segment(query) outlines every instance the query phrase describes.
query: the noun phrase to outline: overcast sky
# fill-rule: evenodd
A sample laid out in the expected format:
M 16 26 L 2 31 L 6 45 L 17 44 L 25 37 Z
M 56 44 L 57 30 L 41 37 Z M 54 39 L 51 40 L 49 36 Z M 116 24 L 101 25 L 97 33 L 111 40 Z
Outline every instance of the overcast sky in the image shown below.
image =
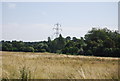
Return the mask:
M 54 31 L 52 29 L 57 22 L 58 22 L 61 24 L 62 32 L 61 32 L 64 37 L 69 36 L 73 37 L 74 36 L 79 38 L 87 33 L 87 31 L 92 29 L 92 27 L 102 28 L 106 27 L 112 30 L 117 30 L 118 28 L 118 3 L 116 2 L 4 2 L 2 5 L 0 9 L 4 9 L 2 11 L 2 23 L 0 23 L 1 24 L 3 24 L 2 29 L 2 39 L 7 40 L 13 40 L 32 41 L 36 41 L 47 40 L 48 36 L 51 36 L 52 38 Z

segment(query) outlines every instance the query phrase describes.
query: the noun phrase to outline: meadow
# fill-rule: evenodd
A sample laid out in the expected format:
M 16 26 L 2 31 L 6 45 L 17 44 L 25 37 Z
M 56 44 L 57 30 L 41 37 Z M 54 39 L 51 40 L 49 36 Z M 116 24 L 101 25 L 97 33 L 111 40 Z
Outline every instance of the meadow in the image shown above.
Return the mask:
M 31 79 L 118 79 L 118 64 L 119 58 L 105 57 L 84 56 L 80 56 L 68 55 L 61 54 L 47 53 L 48 52 L 42 53 L 24 52 L 23 52 L 2 52 L 0 53 L 0 57 L 1 63 L 0 68 L 2 68 L 1 72 L 0 73 L 2 73 L 0 77 L 0 78 L 7 79 L 20 79 L 24 78 Z

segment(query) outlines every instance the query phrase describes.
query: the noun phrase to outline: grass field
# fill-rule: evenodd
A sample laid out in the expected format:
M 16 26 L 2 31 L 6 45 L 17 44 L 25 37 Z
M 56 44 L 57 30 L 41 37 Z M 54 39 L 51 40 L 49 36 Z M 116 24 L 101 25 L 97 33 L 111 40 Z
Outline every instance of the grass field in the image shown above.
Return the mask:
M 16 52 L 1 52 L 0 57 L 0 58 L 2 61 L 2 65 L 0 65 L 0 68 L 1 66 L 2 70 L 0 70 L 2 74 L 1 73 L 1 78 L 10 79 L 18 79 L 22 78 L 37 79 L 118 79 L 118 58 L 102 57 L 84 56 L 76 56 L 60 54 L 44 53 L 34 53 Z

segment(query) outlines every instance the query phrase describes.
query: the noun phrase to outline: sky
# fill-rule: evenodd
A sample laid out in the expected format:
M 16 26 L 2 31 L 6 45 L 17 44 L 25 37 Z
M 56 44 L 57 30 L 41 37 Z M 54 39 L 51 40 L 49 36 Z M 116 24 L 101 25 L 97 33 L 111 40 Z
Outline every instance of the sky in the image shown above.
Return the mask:
M 65 37 L 68 36 L 75 37 L 79 38 L 84 36 L 90 30 L 94 27 L 100 28 L 104 28 L 106 27 L 109 29 L 114 30 L 118 30 L 118 3 L 116 2 L 4 2 L 3 2 L 1 7 L 0 5 L 0 11 L 2 8 L 2 16 L 0 12 L 0 17 L 2 17 L 2 19 L 0 25 L 0 27 L 2 23 L 2 39 L 5 40 L 13 40 L 32 41 L 40 41 L 47 40 L 47 39 L 49 36 L 54 38 L 54 35 L 53 35 L 55 31 L 52 29 L 56 26 L 53 25 L 57 23 L 57 22 L 61 24 L 62 31 L 60 32 L 64 38 Z

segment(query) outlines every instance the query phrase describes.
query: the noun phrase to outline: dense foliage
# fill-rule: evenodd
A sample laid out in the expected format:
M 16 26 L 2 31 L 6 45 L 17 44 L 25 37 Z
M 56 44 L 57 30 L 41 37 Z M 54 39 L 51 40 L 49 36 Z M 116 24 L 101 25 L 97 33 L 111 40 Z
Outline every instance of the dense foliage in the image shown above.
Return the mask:
M 88 32 L 85 36 L 86 37 L 82 37 L 78 39 L 79 38 L 74 37 L 72 38 L 69 36 L 65 38 L 64 39 L 60 33 L 59 37 L 53 40 L 52 41 L 50 37 L 48 37 L 48 41 L 32 42 L 15 41 L 1 41 L 0 44 L 3 44 L 1 45 L 0 46 L 2 49 L 2 51 L 15 51 L 32 52 L 44 52 L 59 53 L 75 55 L 89 55 L 96 56 L 113 57 L 120 57 L 120 34 L 116 31 L 112 31 L 106 28 L 102 29 L 92 28 L 92 30 Z

